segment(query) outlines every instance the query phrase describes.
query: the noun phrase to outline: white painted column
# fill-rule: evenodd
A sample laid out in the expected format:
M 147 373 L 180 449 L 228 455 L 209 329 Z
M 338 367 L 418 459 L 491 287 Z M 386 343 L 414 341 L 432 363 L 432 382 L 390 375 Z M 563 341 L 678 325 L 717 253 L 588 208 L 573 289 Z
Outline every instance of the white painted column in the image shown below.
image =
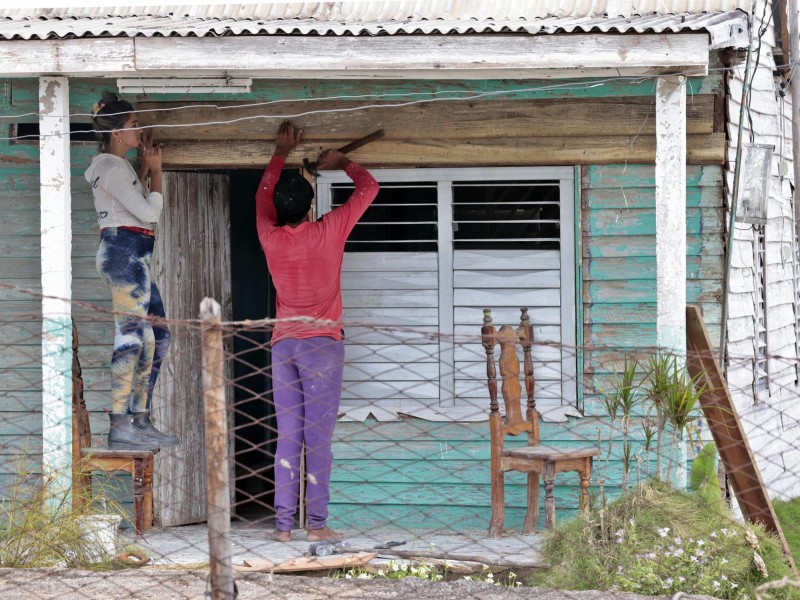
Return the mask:
M 69 122 L 69 86 L 67 77 L 39 77 L 40 150 L 40 187 L 42 316 L 42 396 L 43 442 L 42 473 L 45 480 L 53 480 L 55 493 L 66 492 L 71 489 L 72 381 L 71 278 L 71 212 Z
M 686 90 L 684 76 L 658 78 L 656 89 L 656 163 L 655 167 L 656 249 L 657 344 L 659 348 L 684 357 L 686 346 L 686 327 L 685 320 L 686 298 Z
M 656 251 L 657 345 L 663 351 L 675 353 L 679 365 L 684 365 L 686 350 L 686 107 L 685 78 L 681 76 L 658 78 L 656 88 L 656 164 L 655 168 L 656 240 Z M 661 447 L 668 455 L 661 457 L 662 464 L 670 464 L 670 480 L 679 489 L 685 489 L 687 482 L 687 449 L 683 435 L 679 434 L 675 448 L 671 443 Z

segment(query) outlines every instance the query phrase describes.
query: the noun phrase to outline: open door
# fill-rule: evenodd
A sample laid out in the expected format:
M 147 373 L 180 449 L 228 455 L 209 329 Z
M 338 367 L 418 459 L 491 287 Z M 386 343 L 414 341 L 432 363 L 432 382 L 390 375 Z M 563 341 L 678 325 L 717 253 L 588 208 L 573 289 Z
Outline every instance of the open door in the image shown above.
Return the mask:
M 156 458 L 153 487 L 155 522 L 163 526 L 173 526 L 206 521 L 205 459 L 201 370 L 201 338 L 199 325 L 188 325 L 185 320 L 198 320 L 200 301 L 206 296 L 215 298 L 221 305 L 223 322 L 231 317 L 229 184 L 227 175 L 187 172 L 164 172 L 165 209 L 158 227 L 153 269 L 165 306 L 167 319 L 185 323 L 171 325 L 171 347 L 162 369 L 154 396 L 153 407 L 155 422 L 160 429 L 180 435 L 181 443 L 177 448 L 163 449 Z

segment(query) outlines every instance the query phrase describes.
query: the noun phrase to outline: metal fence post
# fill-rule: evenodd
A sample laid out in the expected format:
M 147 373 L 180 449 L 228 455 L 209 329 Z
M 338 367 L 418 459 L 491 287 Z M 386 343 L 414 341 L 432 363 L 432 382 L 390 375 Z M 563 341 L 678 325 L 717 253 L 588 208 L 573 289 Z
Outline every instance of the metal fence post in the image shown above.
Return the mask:
M 230 534 L 230 509 L 227 414 L 224 373 L 224 360 L 220 305 L 213 298 L 204 298 L 200 305 L 200 314 L 202 321 L 202 380 L 204 395 L 205 434 L 206 452 L 207 518 L 208 528 L 211 593 L 214 600 L 234 600 L 235 596 L 232 569 L 232 554 Z

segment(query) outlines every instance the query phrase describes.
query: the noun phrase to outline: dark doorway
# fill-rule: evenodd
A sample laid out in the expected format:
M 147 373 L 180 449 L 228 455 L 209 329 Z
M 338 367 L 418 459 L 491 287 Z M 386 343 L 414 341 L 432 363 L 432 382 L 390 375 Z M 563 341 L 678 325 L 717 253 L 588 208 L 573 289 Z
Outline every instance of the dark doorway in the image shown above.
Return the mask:
M 272 516 L 274 487 L 273 466 L 276 432 L 270 372 L 269 331 L 238 332 L 233 341 L 234 411 L 235 495 L 233 516 L 247 521 L 258 521 Z M 232 302 L 233 319 L 237 321 L 275 317 L 275 291 L 269 276 L 256 228 L 255 196 L 263 170 L 234 170 L 230 172 L 230 234 Z

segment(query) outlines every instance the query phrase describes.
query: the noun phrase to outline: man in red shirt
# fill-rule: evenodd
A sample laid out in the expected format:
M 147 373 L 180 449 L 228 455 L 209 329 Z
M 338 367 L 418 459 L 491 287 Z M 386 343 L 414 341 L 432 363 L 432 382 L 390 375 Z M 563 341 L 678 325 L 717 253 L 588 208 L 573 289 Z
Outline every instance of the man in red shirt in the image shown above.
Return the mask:
M 286 120 L 279 128 L 274 154 L 264 174 L 256 196 L 258 233 L 277 294 L 277 320 L 271 340 L 273 392 L 278 429 L 278 439 L 275 460 L 275 482 L 276 540 L 290 541 L 299 499 L 300 458 L 303 444 L 306 454 L 308 541 L 341 539 L 342 535 L 327 527 L 330 476 L 333 457 L 331 443 L 341 396 L 344 356 L 341 325 L 342 317 L 341 272 L 345 243 L 355 225 L 377 195 L 379 186 L 370 173 L 336 150 L 322 151 L 317 161 L 319 169 L 343 169 L 356 185 L 355 190 L 348 200 L 316 222 L 310 221 L 309 212 L 314 193 L 310 184 L 295 171 L 281 172 L 285 159 L 302 139 L 302 132 Z M 286 224 L 278 226 L 278 217 Z

